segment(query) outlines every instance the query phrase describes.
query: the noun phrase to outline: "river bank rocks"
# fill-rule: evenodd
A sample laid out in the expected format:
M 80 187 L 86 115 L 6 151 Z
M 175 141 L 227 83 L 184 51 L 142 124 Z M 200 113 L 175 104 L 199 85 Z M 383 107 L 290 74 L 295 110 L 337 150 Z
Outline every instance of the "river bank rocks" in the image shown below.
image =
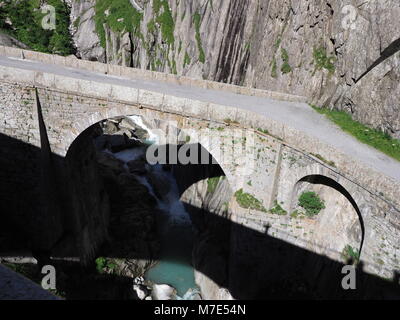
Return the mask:
M 174 300 L 177 294 L 176 289 L 168 285 L 164 284 L 158 284 L 160 285 L 155 284 L 154 286 L 153 284 L 152 296 L 153 300 Z
M 102 130 L 104 135 L 122 135 L 120 136 L 126 135 L 128 138 L 143 141 L 149 138 L 149 133 L 141 127 L 136 124 L 131 118 L 127 117 L 118 117 L 116 118 L 108 119 L 100 122 L 100 126 Z

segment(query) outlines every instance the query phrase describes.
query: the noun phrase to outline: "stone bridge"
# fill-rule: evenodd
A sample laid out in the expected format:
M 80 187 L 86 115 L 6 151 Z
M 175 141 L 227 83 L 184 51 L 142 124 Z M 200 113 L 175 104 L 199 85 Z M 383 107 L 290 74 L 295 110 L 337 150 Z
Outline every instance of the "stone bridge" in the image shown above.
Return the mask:
M 348 244 L 361 251 L 361 259 L 367 272 L 391 279 L 400 266 L 400 163 L 356 141 L 309 108 L 304 97 L 266 91 L 80 60 L 73 57 L 61 57 L 7 47 L 0 47 L 0 132 L 1 180 L 7 182 L 1 186 L 2 211 L 20 217 L 30 216 L 33 222 L 27 222 L 33 235 L 42 234 L 36 239 L 38 247 L 50 249 L 59 244 L 64 235 L 78 224 L 83 234 L 83 252 L 93 252 L 96 248 L 96 237 L 88 226 L 90 219 L 82 208 L 74 208 L 64 194 L 55 190 L 66 188 L 60 180 L 68 180 L 59 163 L 77 152 L 71 146 L 91 126 L 103 120 L 121 116 L 139 115 L 156 130 L 157 125 L 164 130 L 170 125 L 178 129 L 171 143 L 191 142 L 199 143 L 209 152 L 223 169 L 234 195 L 230 201 L 231 219 L 235 223 L 339 261 L 344 247 Z M 304 190 L 315 190 L 325 199 L 326 206 L 317 222 L 298 215 L 298 197 Z M 257 210 L 240 202 L 240 193 L 249 195 L 260 204 Z M 240 235 L 233 235 L 235 250 L 245 252 L 246 248 L 241 247 Z M 221 142 L 229 150 L 227 159 L 221 151 Z M 85 190 L 73 187 L 77 194 Z

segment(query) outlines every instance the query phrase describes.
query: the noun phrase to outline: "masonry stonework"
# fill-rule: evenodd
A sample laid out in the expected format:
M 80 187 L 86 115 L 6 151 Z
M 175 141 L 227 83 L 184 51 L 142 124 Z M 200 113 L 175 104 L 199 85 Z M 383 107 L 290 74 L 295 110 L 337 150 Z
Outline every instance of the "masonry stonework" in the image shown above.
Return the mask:
M 97 189 L 94 198 L 83 199 L 84 189 L 76 188 L 79 179 L 72 178 L 68 186 L 60 186 L 60 179 L 64 179 L 72 169 L 79 170 L 68 162 L 70 158 L 83 160 L 74 164 L 84 164 L 84 155 L 70 147 L 88 128 L 102 120 L 119 116 L 139 115 L 146 119 L 173 121 L 180 130 L 209 129 L 210 135 L 219 137 L 223 140 L 233 140 L 228 131 L 233 128 L 244 130 L 255 142 L 251 153 L 235 158 L 232 163 L 225 163 L 218 157 L 220 144 L 202 144 L 221 166 L 234 193 L 240 189 L 254 196 L 265 208 L 265 212 L 242 208 L 233 196 L 230 202 L 231 220 L 237 224 L 232 234 L 231 252 L 236 252 L 231 262 L 234 270 L 250 267 L 243 261 L 253 261 L 260 264 L 256 257 L 263 256 L 247 248 L 251 242 L 241 230 L 242 226 L 268 236 L 269 242 L 276 238 L 308 250 L 314 250 L 322 238 L 309 235 L 318 231 L 310 221 L 297 219 L 290 216 L 296 205 L 299 183 L 305 178 L 311 176 L 322 176 L 342 187 L 356 204 L 356 210 L 359 215 L 351 224 L 362 223 L 361 258 L 367 271 L 385 277 L 390 277 L 399 269 L 400 205 L 399 184 L 330 147 L 298 131 L 257 114 L 230 107 L 189 100 L 144 90 L 130 89 L 115 85 L 101 84 L 44 73 L 34 72 L 21 76 L 10 68 L 0 67 L 0 91 L 1 111 L 0 115 L 1 163 L 6 170 L 1 173 L 7 187 L 0 185 L 2 209 L 10 212 L 18 222 L 23 218 L 31 234 L 37 234 L 40 229 L 43 236 L 37 239 L 37 249 L 48 250 L 65 240 L 65 229 L 70 230 L 77 238 L 75 245 L 81 248 L 81 256 L 92 255 L 96 247 L 106 235 L 107 213 L 107 199 L 101 197 L 101 184 Z M 41 187 L 47 168 L 43 164 L 44 150 L 47 146 L 45 137 L 55 166 L 56 177 L 52 183 L 59 187 L 58 195 L 51 199 L 60 211 L 45 223 L 46 217 L 42 212 L 48 200 Z M 96 183 L 96 175 L 94 171 L 82 169 L 80 178 L 88 183 Z M 335 246 L 333 255 L 324 250 L 317 252 L 333 259 L 340 259 L 341 246 Z M 268 212 L 278 203 L 288 214 L 277 216 Z M 95 224 L 86 208 L 95 208 L 99 213 Z M 357 233 L 357 226 L 350 230 L 341 229 L 350 240 L 351 233 Z M 46 138 L 41 130 L 39 112 L 43 116 Z M 72 198 L 79 204 L 79 208 L 66 204 Z M 4 207 L 8 199 L 13 199 L 12 203 L 18 207 Z M 22 195 L 26 199 L 23 203 L 18 200 Z M 36 101 L 36 91 L 39 99 L 40 109 Z M 244 141 L 237 141 L 238 146 L 242 145 Z M 250 171 L 249 163 L 255 164 Z M 344 195 L 339 191 L 338 199 Z M 235 290 L 241 290 L 239 283 Z

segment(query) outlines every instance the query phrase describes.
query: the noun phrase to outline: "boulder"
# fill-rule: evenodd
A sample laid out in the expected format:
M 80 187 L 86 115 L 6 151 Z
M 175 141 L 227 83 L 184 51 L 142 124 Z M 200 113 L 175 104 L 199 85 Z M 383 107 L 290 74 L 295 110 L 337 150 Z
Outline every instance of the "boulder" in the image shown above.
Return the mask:
M 117 123 L 113 121 L 108 120 L 104 122 L 103 130 L 104 134 L 109 134 L 111 135 L 117 133 L 119 130 L 119 128 Z
M 140 300 L 144 300 L 149 294 L 149 293 L 146 286 L 139 284 L 134 284 L 133 286 L 133 290 L 136 292 L 137 296 Z
M 144 283 L 144 278 L 142 277 L 136 277 L 134 280 L 134 284 L 139 285 L 143 285 Z
M 178 300 L 202 300 L 200 293 L 201 292 L 197 289 L 190 288 L 185 294 L 182 298 L 178 298 Z
M 119 124 L 119 126 L 122 130 L 122 128 L 128 129 L 136 132 L 137 126 L 133 121 L 128 118 L 122 118 Z
M 154 286 L 153 284 L 152 296 L 153 300 L 173 300 L 176 296 L 176 289 L 166 284 L 155 284 Z

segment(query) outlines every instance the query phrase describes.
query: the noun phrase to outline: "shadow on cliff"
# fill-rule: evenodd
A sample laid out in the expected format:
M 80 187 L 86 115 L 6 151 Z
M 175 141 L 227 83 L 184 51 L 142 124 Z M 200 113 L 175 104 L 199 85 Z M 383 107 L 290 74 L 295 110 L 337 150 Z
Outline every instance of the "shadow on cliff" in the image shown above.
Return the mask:
M 391 43 L 389 46 L 382 51 L 380 57 L 371 64 L 364 73 L 360 75 L 357 79 L 354 80 L 355 83 L 357 83 L 375 68 L 388 59 L 400 51 L 400 38 Z
M 228 288 L 235 299 L 400 299 L 399 283 L 399 273 L 392 282 L 364 273 L 362 263 L 357 266 L 357 289 L 345 291 L 341 286 L 342 280 L 345 275 L 341 272 L 344 264 L 278 239 L 268 234 L 268 226 L 264 233 L 245 227 L 226 218 L 185 203 L 194 225 L 194 237 L 193 260 L 194 268 L 220 286 Z M 64 205 L 69 198 L 64 196 L 54 196 L 67 191 L 65 184 L 56 183 L 56 190 L 50 193 L 46 193 L 50 186 L 47 174 L 58 172 L 65 159 L 53 154 L 43 162 L 43 150 L 20 141 L 0 134 L 0 165 L 1 169 L 0 196 L 1 223 L 0 228 L 0 256 L 18 256 L 30 252 L 43 263 L 52 263 L 51 256 L 69 239 L 79 242 L 82 237 L 69 219 L 68 212 L 73 206 Z M 101 278 L 95 278 L 85 290 L 102 290 L 102 283 L 106 291 L 110 282 L 119 283 L 124 286 L 129 286 L 129 278 L 105 275 Z M 120 256 L 110 251 L 109 257 L 153 260 L 159 256 L 145 256 L 135 253 L 125 256 Z M 193 181 L 187 181 L 179 188 L 183 190 L 196 181 L 206 178 L 204 173 L 193 174 Z M 71 298 L 105 298 L 91 292 L 77 296 L 70 295 Z M 170 255 L 163 259 L 180 259 L 179 252 L 171 251 Z M 61 201 L 63 209 L 52 211 L 57 201 Z M 71 246 L 70 251 L 74 249 L 77 257 L 81 252 L 79 246 Z M 214 176 L 223 173 L 214 167 L 211 171 Z M 195 170 L 200 168 L 188 166 L 179 170 Z M 85 225 L 80 224 L 79 232 L 86 233 Z M 83 281 L 86 272 L 81 273 L 77 281 Z M 61 178 L 56 174 L 52 183 Z M 60 229 L 60 222 L 65 223 L 65 228 Z M 113 295 L 123 299 L 124 294 Z M 66 285 L 62 290 L 69 290 Z M 61 216 L 56 212 L 64 212 Z

